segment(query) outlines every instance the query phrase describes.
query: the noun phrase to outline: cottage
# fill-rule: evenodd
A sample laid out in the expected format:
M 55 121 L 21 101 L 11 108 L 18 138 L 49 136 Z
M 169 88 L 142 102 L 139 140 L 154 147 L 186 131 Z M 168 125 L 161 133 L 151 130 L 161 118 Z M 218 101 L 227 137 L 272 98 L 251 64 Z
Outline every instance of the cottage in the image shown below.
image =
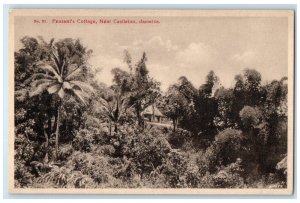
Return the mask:
M 147 107 L 142 113 L 143 117 L 144 115 L 145 120 L 152 122 L 157 122 L 161 123 L 164 116 L 160 111 L 155 105 L 151 105 Z

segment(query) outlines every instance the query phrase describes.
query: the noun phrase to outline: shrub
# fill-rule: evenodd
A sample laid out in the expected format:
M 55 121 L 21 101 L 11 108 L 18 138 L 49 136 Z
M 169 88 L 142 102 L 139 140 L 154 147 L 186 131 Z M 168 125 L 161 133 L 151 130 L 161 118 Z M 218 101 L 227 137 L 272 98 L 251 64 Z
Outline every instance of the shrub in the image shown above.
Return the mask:
M 34 146 L 33 148 L 34 143 L 27 138 L 24 134 L 18 134 L 17 136 L 16 134 L 15 145 L 15 156 L 14 154 L 15 160 L 21 160 L 26 163 L 27 162 L 31 161 L 34 154 Z
M 30 171 L 30 167 L 27 167 L 24 162 L 17 161 L 19 162 L 15 162 L 14 172 L 15 186 L 15 187 L 20 188 L 27 187 L 32 184 L 32 180 L 34 176 L 35 175 L 32 175 Z
M 64 167 L 53 167 L 53 169 L 48 173 L 38 178 L 37 177 L 36 183 L 37 187 L 44 187 L 39 184 L 46 184 L 48 188 L 49 187 L 70 188 L 93 188 L 97 187 L 96 183 L 87 175 L 82 174 L 80 171 L 72 171 L 72 169 Z
M 182 148 L 190 139 L 191 141 L 191 133 L 189 131 L 181 129 L 176 129 L 176 130 L 174 133 L 173 131 L 169 134 L 167 138 L 169 143 L 171 144 L 172 148 Z
M 144 174 L 150 174 L 150 172 L 162 164 L 167 158 L 167 154 L 171 151 L 171 147 L 167 140 L 165 139 L 163 135 L 159 134 L 152 134 L 146 131 L 145 131 L 136 136 L 135 140 L 134 140 L 132 152 L 130 155 L 133 159 L 133 160 L 136 164 L 139 173 Z
M 217 146 L 214 148 L 216 148 L 215 152 L 221 165 L 226 165 L 235 161 L 243 155 L 243 142 L 245 138 L 240 130 L 230 129 L 226 129 L 222 131 L 215 137 L 215 142 L 213 143 Z
M 93 188 L 97 187 L 97 186 L 93 179 L 87 175 L 82 174 L 80 171 L 72 171 L 72 173 L 69 181 L 71 186 L 77 188 Z
M 257 125 L 258 125 L 261 118 L 261 113 L 259 109 L 257 108 L 252 107 L 248 106 L 246 106 L 240 111 L 239 115 L 243 124 L 244 128 L 247 129 L 248 129 Z
M 115 149 L 113 145 L 103 145 L 101 146 L 97 146 L 95 149 L 95 153 L 99 155 L 105 155 L 112 156 L 114 155 L 116 150 Z
M 187 167 L 187 163 L 186 158 L 183 154 L 174 150 L 169 153 L 168 152 L 168 156 L 165 162 L 163 163 L 162 168 L 162 175 L 163 173 L 166 177 L 166 180 L 169 186 L 174 188 L 183 187 L 185 186 L 185 175 Z
M 61 145 L 59 149 L 58 158 L 58 159 L 62 161 L 66 161 L 68 158 L 69 157 L 70 157 L 74 150 L 72 146 L 73 145 L 65 144 L 63 145 Z
M 92 133 L 88 130 L 80 130 L 77 134 L 73 140 L 72 145 L 75 150 L 85 152 L 90 152 L 91 150 L 91 145 L 93 141 L 93 133 Z
M 229 128 L 222 131 L 215 137 L 215 141 L 207 148 L 205 152 L 200 152 L 199 158 L 197 162 L 199 167 L 199 172 L 202 176 L 206 175 L 206 172 L 215 173 L 222 166 L 227 165 L 233 162 L 238 158 L 243 158 L 246 151 L 244 148 L 244 141 L 245 137 L 243 136 L 241 131 Z
M 214 187 L 219 188 L 239 188 L 244 187 L 244 180 L 241 175 L 243 171 L 243 170 L 241 167 L 239 159 L 234 163 L 230 164 L 222 169 L 213 176 L 213 179 Z
M 107 183 L 112 177 L 114 170 L 114 169 L 109 163 L 107 159 L 107 158 L 98 155 L 94 156 L 88 153 L 85 153 L 75 152 L 70 161 L 74 166 L 74 170 L 80 171 L 83 173 L 82 174 L 90 176 L 96 183 Z
M 56 186 L 66 188 L 67 186 L 69 177 L 71 173 L 71 169 L 63 167 L 59 168 L 60 167 L 55 166 L 50 172 L 45 174 L 37 179 L 37 183 L 45 183 L 52 184 Z
M 199 167 L 197 165 L 193 164 L 188 164 L 186 170 L 185 175 L 185 179 L 186 185 L 187 187 L 196 188 L 199 186 L 199 182 L 201 181 L 201 174 L 199 172 Z

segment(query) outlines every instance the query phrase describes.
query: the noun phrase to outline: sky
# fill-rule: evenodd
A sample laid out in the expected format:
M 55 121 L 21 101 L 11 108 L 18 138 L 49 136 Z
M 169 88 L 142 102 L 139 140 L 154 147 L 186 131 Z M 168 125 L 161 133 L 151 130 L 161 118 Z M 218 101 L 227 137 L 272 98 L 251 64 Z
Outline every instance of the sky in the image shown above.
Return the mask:
M 197 88 L 205 82 L 205 78 L 209 71 L 213 70 L 220 79 L 221 85 L 231 88 L 234 84 L 234 76 L 243 72 L 247 68 L 253 68 L 260 72 L 264 83 L 287 76 L 288 64 L 288 25 L 287 18 L 281 17 L 209 17 L 202 16 L 168 17 L 158 17 L 160 24 L 99 24 L 95 25 L 87 24 L 34 24 L 33 20 L 37 17 L 15 17 L 15 50 L 21 48 L 20 39 L 25 36 L 30 36 L 34 37 L 41 36 L 46 40 L 68 38 L 79 38 L 84 46 L 93 50 L 93 54 L 89 61 L 92 67 L 102 69 L 96 76 L 97 80 L 108 85 L 112 83 L 111 69 L 118 67 L 128 71 L 126 64 L 123 61 L 123 52 L 125 48 L 131 53 L 134 65 L 141 58 L 143 51 L 148 55 L 147 67 L 151 76 L 161 82 L 161 89 L 166 90 L 169 85 L 176 83 L 179 76 L 186 76 Z M 52 21 L 53 17 L 45 17 L 48 23 Z M 85 19 L 94 19 L 97 17 L 85 17 Z M 67 17 L 76 19 L 79 17 Z M 142 17 L 146 20 L 150 17 Z

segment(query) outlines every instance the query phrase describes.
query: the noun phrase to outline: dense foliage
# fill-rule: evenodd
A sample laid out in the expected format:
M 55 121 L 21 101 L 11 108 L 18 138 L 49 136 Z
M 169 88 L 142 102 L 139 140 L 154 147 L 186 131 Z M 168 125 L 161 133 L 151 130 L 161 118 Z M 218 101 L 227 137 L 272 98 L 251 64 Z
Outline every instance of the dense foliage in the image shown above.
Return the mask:
M 197 88 L 184 76 L 180 77 L 177 82 L 170 86 L 166 92 L 160 91 L 160 83 L 150 76 L 147 67 L 147 55 L 143 53 L 140 60 L 134 65 L 128 51 L 124 52 L 124 61 L 128 70 L 118 68 L 112 69 L 113 85 L 109 86 L 98 82 L 94 77 L 94 68 L 89 66 L 88 59 L 92 52 L 82 45 L 80 40 L 68 39 L 46 42 L 41 38 L 24 37 L 21 41 L 23 46 L 15 55 L 15 186 L 24 188 L 28 187 L 35 188 L 135 188 L 139 187 L 160 188 L 263 188 L 286 187 L 287 175 L 286 157 L 287 153 L 287 77 L 263 85 L 260 73 L 253 69 L 246 69 L 242 74 L 235 77 L 235 85 L 231 88 L 222 87 L 217 76 L 212 70 L 207 75 L 205 84 Z M 168 122 L 162 126 L 144 121 L 143 112 L 148 106 L 154 104 L 162 111 Z

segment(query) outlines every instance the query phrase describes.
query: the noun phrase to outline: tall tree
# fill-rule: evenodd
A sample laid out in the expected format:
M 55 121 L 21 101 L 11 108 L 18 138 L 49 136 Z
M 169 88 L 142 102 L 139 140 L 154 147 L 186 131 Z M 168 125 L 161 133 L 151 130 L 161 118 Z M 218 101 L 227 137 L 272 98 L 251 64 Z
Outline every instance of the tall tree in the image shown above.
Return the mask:
M 61 112 L 63 101 L 66 95 L 67 94 L 76 98 L 84 104 L 86 104 L 86 100 L 89 96 L 89 95 L 93 90 L 93 88 L 85 82 L 82 79 L 86 65 L 85 63 L 83 47 L 78 40 L 74 42 L 70 39 L 66 39 L 53 44 L 44 44 L 49 47 L 48 57 L 35 63 L 36 67 L 41 71 L 36 73 L 32 76 L 31 87 L 32 87 L 29 93 L 30 97 L 36 96 L 46 92 L 51 95 L 58 95 L 57 104 L 57 112 L 55 136 L 55 143 L 56 159 L 58 155 L 59 132 Z
M 217 102 L 218 109 L 218 113 L 214 120 L 215 124 L 218 129 L 218 131 L 223 130 L 226 128 L 234 127 L 235 125 L 233 124 L 235 124 L 232 117 L 232 111 L 233 93 L 233 89 L 227 89 L 223 87 L 217 89 L 214 96 Z
M 109 121 L 109 131 L 111 136 L 111 125 L 113 122 L 114 126 L 114 132 L 117 133 L 118 133 L 118 125 L 121 120 L 125 117 L 126 117 L 126 112 L 129 107 L 128 104 L 128 100 L 126 97 L 122 97 L 118 92 L 111 91 L 110 94 L 105 97 L 100 99 L 101 109 L 101 110 Z
M 135 110 L 135 112 L 138 122 L 139 127 L 144 127 L 143 118 L 141 114 L 144 109 L 155 102 L 156 98 L 160 96 L 160 83 L 155 80 L 149 76 L 149 72 L 146 65 L 147 59 L 145 51 L 141 58 L 138 62 L 133 68 L 129 52 L 125 52 L 125 58 L 124 60 L 127 64 L 130 71 L 129 73 L 125 71 L 118 69 L 113 69 L 114 78 L 114 82 L 116 86 L 118 86 L 122 95 L 126 95 L 127 98 L 129 98 L 128 105 L 132 106 Z
M 195 131 L 197 134 L 199 138 L 204 138 L 212 140 L 214 137 L 216 133 L 216 127 L 214 122 L 214 118 L 217 116 L 218 112 L 218 107 L 217 102 L 214 96 L 215 89 L 219 86 L 219 79 L 215 74 L 213 71 L 210 71 L 206 77 L 206 82 L 202 85 L 200 87 L 197 95 L 195 98 L 195 111 L 194 118 L 193 118 L 197 123 L 195 126 Z
M 240 122 L 239 116 L 239 112 L 241 111 L 244 106 L 249 106 L 254 107 L 260 105 L 264 102 L 265 98 L 265 94 L 264 90 L 261 85 L 261 74 L 257 71 L 254 69 L 245 69 L 243 75 L 239 75 L 235 76 L 236 83 L 233 92 L 232 114 L 236 123 L 241 127 L 243 125 Z
M 179 90 L 177 85 L 173 85 L 169 87 L 168 90 L 163 98 L 163 102 L 162 108 L 166 116 L 172 119 L 173 125 L 173 130 L 175 131 L 178 125 L 179 121 L 184 115 L 188 113 L 188 108 L 189 102 L 185 96 L 181 94 Z

